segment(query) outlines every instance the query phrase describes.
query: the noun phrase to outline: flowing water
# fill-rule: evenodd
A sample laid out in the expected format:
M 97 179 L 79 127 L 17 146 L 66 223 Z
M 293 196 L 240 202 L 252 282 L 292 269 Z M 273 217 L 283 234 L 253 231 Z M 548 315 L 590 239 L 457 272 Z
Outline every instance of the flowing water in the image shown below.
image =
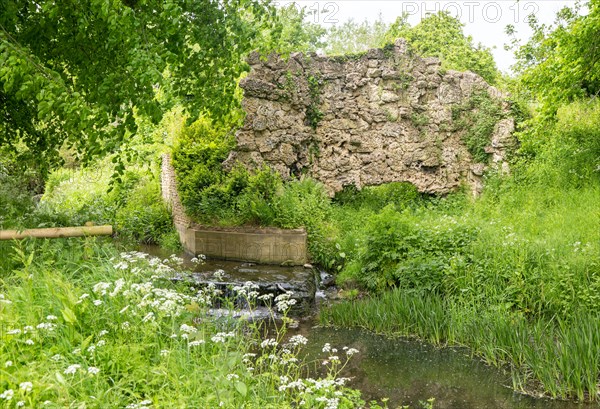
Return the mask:
M 578 409 L 599 408 L 599 404 L 583 404 L 534 398 L 513 392 L 510 375 L 497 368 L 490 367 L 470 355 L 466 348 L 437 348 L 419 341 L 381 336 L 358 329 L 340 329 L 312 327 L 310 319 L 296 330 L 290 330 L 291 334 L 301 333 L 309 339 L 306 351 L 306 358 L 315 361 L 315 368 L 320 367 L 320 362 L 327 357 L 322 351 L 323 344 L 328 343 L 339 350 L 338 355 L 343 356 L 342 347 L 356 348 L 361 352 L 353 356 L 341 375 L 352 379 L 349 386 L 361 390 L 364 400 L 389 398 L 388 406 L 393 409 L 401 405 L 410 405 L 415 408 L 420 407 L 418 403 L 434 397 L 434 409 Z M 259 266 L 236 262 L 208 261 L 200 267 L 189 262 L 190 257 L 180 254 L 186 261 L 185 266 L 204 279 L 209 279 L 215 270 L 223 270 L 225 278 L 232 282 L 254 281 L 268 288 L 273 286 L 276 290 L 287 281 L 311 281 L 310 274 L 301 268 L 287 267 Z M 168 256 L 155 246 L 145 246 L 140 250 L 162 257 Z

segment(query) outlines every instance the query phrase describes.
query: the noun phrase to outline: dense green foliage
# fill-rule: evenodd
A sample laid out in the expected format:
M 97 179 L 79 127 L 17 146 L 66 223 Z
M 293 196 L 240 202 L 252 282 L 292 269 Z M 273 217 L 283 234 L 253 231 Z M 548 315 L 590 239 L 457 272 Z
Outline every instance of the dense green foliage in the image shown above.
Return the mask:
M 385 35 L 385 40 L 391 42 L 398 38 L 405 38 L 417 54 L 424 56 L 431 56 L 441 58 L 443 68 L 461 71 L 470 70 L 480 75 L 491 84 L 495 83 L 499 75 L 490 49 L 480 45 L 474 45 L 472 37 L 464 35 L 460 21 L 447 13 L 441 12 L 436 14 L 431 14 L 421 20 L 419 24 L 412 27 L 407 23 L 406 16 L 399 17 Z
M 360 53 L 372 48 L 382 47 L 385 43 L 385 36 L 389 29 L 389 25 L 383 21 L 381 15 L 377 20 L 372 23 L 366 20 L 360 23 L 351 19 L 339 25 L 334 25 L 327 31 L 325 53 L 328 55 L 339 55 Z
M 235 0 L 222 2 L 177 0 L 113 1 L 84 1 L 75 7 L 68 1 L 8 1 L 3 2 L 0 18 L 0 74 L 2 113 L 1 143 L 24 142 L 31 149 L 41 154 L 48 154 L 65 142 L 89 156 L 117 149 L 126 134 L 137 131 L 134 113 L 159 121 L 162 114 L 161 102 L 168 106 L 177 101 L 184 104 L 193 115 L 206 109 L 218 117 L 226 116 L 237 103 L 236 81 L 245 69 L 241 56 L 254 47 L 270 11 L 263 2 L 251 0 Z M 157 96 L 157 89 L 165 89 L 162 101 Z
M 47 188 L 36 213 L 55 217 L 62 224 L 78 226 L 90 222 L 98 225 L 103 224 L 113 224 L 119 237 L 131 241 L 148 244 L 165 243 L 172 243 L 175 233 L 173 229 L 171 217 L 161 198 L 157 176 L 141 169 L 129 168 L 125 171 L 122 181 L 111 192 L 107 193 L 112 172 L 111 166 L 102 163 L 94 168 L 78 171 L 63 169 L 52 173 L 47 183 Z
M 306 7 L 300 8 L 297 3 L 292 3 L 277 10 L 275 17 L 279 31 L 276 38 L 274 39 L 275 43 L 272 47 L 274 50 L 285 55 L 295 52 L 315 52 L 322 48 L 325 44 L 325 37 L 327 30 L 320 25 L 310 21 L 311 12 L 306 11 Z
M 347 281 L 352 280 L 374 290 L 380 290 L 390 287 L 402 288 L 410 292 L 439 294 L 448 297 L 469 297 L 478 302 L 495 305 L 529 315 L 561 316 L 566 317 L 582 309 L 594 311 L 599 301 L 594 295 L 600 273 L 597 261 L 599 233 L 596 225 L 586 222 L 599 215 L 593 199 L 599 195 L 598 187 L 588 187 L 584 191 L 552 189 L 543 186 L 510 184 L 501 188 L 502 193 L 489 192 L 474 205 L 464 202 L 456 202 L 451 208 L 439 207 L 420 207 L 413 211 L 396 212 L 389 207 L 366 218 L 364 232 L 357 236 L 359 251 L 343 271 L 340 278 Z M 506 194 L 506 189 L 511 189 L 511 195 Z
M 600 133 L 598 125 L 600 121 L 600 101 L 593 99 L 591 100 L 582 100 L 561 106 L 558 110 L 554 121 L 532 120 L 530 126 L 520 133 L 520 137 L 522 144 L 521 151 L 524 161 L 533 162 L 532 166 L 524 166 L 519 176 L 547 185 L 565 187 L 571 186 L 578 187 L 586 186 L 590 181 L 600 181 Z
M 228 172 L 223 169 L 222 163 L 227 157 L 234 143 L 233 135 L 225 129 L 217 128 L 203 117 L 188 126 L 184 126 L 176 138 L 173 153 L 173 164 L 177 175 L 178 187 L 184 205 L 189 215 L 202 223 L 213 223 L 221 221 L 227 224 L 259 223 L 263 220 L 269 222 L 272 218 L 272 213 L 269 207 L 269 202 L 281 185 L 280 176 L 268 169 L 260 170 L 252 174 L 240 167 Z
M 491 144 L 491 137 L 499 120 L 504 119 L 504 114 L 502 108 L 502 102 L 492 98 L 487 91 L 481 90 L 473 93 L 470 99 L 461 105 L 456 105 L 452 107 L 452 115 L 455 126 L 460 129 L 463 129 L 462 139 L 475 162 L 487 163 L 489 154 L 484 149 Z
M 309 362 L 302 359 L 299 352 L 307 341 L 304 337 L 286 338 L 287 307 L 282 303 L 286 297 L 272 301 L 272 315 L 276 309 L 283 315 L 283 322 L 263 341 L 264 325 L 240 320 L 212 317 L 206 313 L 214 301 L 230 306 L 231 300 L 222 299 L 214 288 L 196 289 L 171 279 L 178 271 L 179 258 L 171 257 L 163 261 L 143 253 L 118 253 L 112 244 L 92 239 L 64 239 L 51 242 L 30 241 L 3 248 L 3 254 L 10 254 L 10 268 L 0 258 L 0 364 L 0 403 L 2 407 L 49 408 L 80 407 L 94 408 L 123 407 L 140 409 L 154 407 L 183 408 L 297 408 L 302 400 L 310 408 L 324 408 L 334 402 L 338 408 L 366 407 L 358 391 L 347 388 L 339 375 L 352 353 L 328 362 L 322 378 L 307 378 Z M 254 306 L 256 301 L 255 288 L 249 285 L 232 290 Z
M 566 7 L 557 14 L 555 25 L 539 24 L 534 15 L 530 17 L 529 21 L 533 32 L 531 39 L 523 45 L 514 42 L 517 61 L 516 67 L 522 87 L 520 91 L 528 93 L 542 102 L 545 113 L 551 115 L 555 113 L 561 104 L 573 101 L 579 98 L 598 97 L 600 89 L 600 1 L 592 0 L 585 4 L 589 11 L 583 15 L 580 11 L 581 3 L 572 8 Z M 508 34 L 514 34 L 514 27 L 508 26 Z
M 50 174 L 46 186 L 45 193 L 33 199 L 29 187 L 22 176 L 8 173 L 0 174 L 0 188 L 3 193 L 0 197 L 0 229 L 63 226 L 80 226 L 89 222 L 96 225 L 107 224 L 113 225 L 117 237 L 127 242 L 154 244 L 160 244 L 173 250 L 181 248 L 172 223 L 171 216 L 161 198 L 156 167 L 153 171 L 139 167 L 128 167 L 125 171 L 121 182 L 113 186 L 113 190 L 107 193 L 114 168 L 106 160 L 86 169 L 60 169 Z

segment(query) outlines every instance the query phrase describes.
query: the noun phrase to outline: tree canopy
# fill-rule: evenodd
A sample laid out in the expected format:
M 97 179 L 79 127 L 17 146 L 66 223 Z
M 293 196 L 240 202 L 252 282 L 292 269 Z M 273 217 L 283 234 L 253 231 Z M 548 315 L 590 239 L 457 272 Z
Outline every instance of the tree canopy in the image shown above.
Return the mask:
M 352 54 L 368 50 L 369 48 L 382 47 L 385 42 L 385 35 L 389 28 L 389 24 L 385 23 L 380 15 L 378 19 L 372 23 L 366 20 L 361 23 L 351 19 L 339 25 L 333 26 L 328 30 L 326 40 L 327 44 L 325 50 L 327 55 Z
M 256 45 L 262 29 L 269 21 L 271 40 L 277 37 L 278 28 L 270 23 L 274 9 L 262 0 L 83 0 L 3 0 L 0 9 L 0 144 L 22 143 L 42 155 L 47 156 L 64 143 L 79 150 L 85 159 L 101 153 L 117 150 L 126 135 L 136 131 L 135 115 L 142 115 L 157 122 L 164 111 L 176 102 L 181 102 L 193 116 L 201 112 L 209 112 L 215 117 L 225 116 L 237 102 L 236 95 L 237 80 L 246 67 L 241 57 Z M 157 99 L 160 90 L 169 90 L 169 98 Z
M 520 77 L 520 82 L 532 97 L 540 101 L 546 114 L 553 116 L 562 103 L 569 102 L 584 97 L 597 97 L 600 93 L 600 0 L 591 0 L 587 4 L 588 14 L 582 15 L 579 5 L 573 8 L 564 7 L 556 16 L 555 24 L 551 25 L 540 24 L 534 16 L 530 16 L 529 23 L 533 31 L 531 39 L 522 46 L 515 41 L 517 62 L 515 68 Z M 515 34 L 514 27 L 508 27 L 507 31 L 509 35 Z
M 386 33 L 385 40 L 390 42 L 397 38 L 405 38 L 417 53 L 424 56 L 438 57 L 446 68 L 462 71 L 469 70 L 479 74 L 490 83 L 495 83 L 499 74 L 490 49 L 480 45 L 475 45 L 471 36 L 465 36 L 463 32 L 463 24 L 446 12 L 440 12 L 436 14 L 430 14 L 413 27 L 408 24 L 406 15 L 399 17 Z

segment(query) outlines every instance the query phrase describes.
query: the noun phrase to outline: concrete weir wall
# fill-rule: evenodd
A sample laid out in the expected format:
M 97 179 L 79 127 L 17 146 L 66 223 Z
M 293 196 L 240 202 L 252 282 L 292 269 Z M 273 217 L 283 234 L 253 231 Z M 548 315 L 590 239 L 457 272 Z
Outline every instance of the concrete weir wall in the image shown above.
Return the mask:
M 195 225 L 190 218 L 186 215 L 177 190 L 175 171 L 172 166 L 170 156 L 165 154 L 162 158 L 161 179 L 161 187 L 163 199 L 170 206 L 176 228 L 179 234 L 181 242 L 186 251 L 195 255 L 202 254 L 210 258 L 245 261 L 266 264 L 302 265 L 307 262 L 307 234 L 303 229 L 289 230 L 270 228 L 266 229 L 250 228 L 210 228 Z

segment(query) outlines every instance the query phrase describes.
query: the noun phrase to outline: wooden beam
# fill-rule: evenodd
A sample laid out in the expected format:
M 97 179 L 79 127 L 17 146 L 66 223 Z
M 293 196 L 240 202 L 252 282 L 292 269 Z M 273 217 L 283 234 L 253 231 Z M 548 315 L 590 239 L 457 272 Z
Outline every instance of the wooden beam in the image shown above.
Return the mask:
M 74 237 L 113 235 L 113 229 L 111 225 L 105 225 L 103 226 L 86 226 L 74 227 L 52 228 L 29 229 L 20 231 L 16 230 L 0 230 L 0 240 L 5 240 L 20 239 L 32 237 L 41 238 L 57 238 Z

